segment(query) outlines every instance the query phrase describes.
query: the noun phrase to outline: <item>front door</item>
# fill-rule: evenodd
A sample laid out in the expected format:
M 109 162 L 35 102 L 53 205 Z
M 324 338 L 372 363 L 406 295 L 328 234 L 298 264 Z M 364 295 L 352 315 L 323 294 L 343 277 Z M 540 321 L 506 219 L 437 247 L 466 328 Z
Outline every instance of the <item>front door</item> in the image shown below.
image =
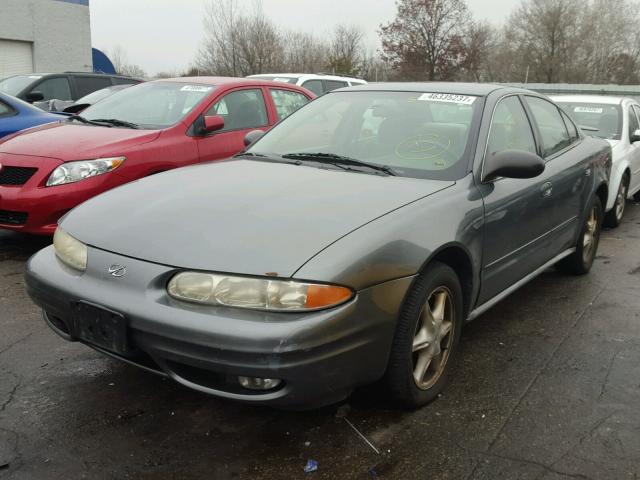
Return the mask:
M 213 103 L 204 115 L 221 115 L 225 121 L 225 125 L 222 129 L 203 137 L 195 137 L 198 147 L 200 161 L 208 161 L 231 157 L 245 148 L 244 141 L 245 135 L 249 132 L 256 129 L 266 130 L 269 126 L 269 119 L 262 89 L 258 88 L 248 88 L 236 90 L 227 93 Z
M 549 241 L 548 234 L 553 225 L 549 220 L 549 212 L 553 209 L 555 202 L 548 172 L 544 172 L 534 179 L 522 179 L 500 178 L 480 185 L 480 191 L 483 197 L 485 213 L 481 290 L 478 303 L 482 304 L 506 289 L 546 262 L 546 245 Z M 519 150 L 539 154 L 531 124 L 519 96 L 511 95 L 500 100 L 495 109 L 491 124 L 485 157 L 485 161 L 496 153 L 507 150 Z

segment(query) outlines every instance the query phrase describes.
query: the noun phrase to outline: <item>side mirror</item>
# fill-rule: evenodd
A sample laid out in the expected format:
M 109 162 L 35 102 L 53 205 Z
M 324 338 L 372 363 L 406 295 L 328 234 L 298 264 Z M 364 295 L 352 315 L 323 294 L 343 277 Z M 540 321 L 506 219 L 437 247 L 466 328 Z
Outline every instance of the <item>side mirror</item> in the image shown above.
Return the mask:
M 44 94 L 41 92 L 37 91 L 33 91 L 31 92 L 26 94 L 26 100 L 28 103 L 32 103 L 45 100 L 44 99 Z
M 214 132 L 220 130 L 225 127 L 225 122 L 224 118 L 220 115 L 214 115 L 210 116 L 204 116 L 204 124 L 201 130 L 201 133 L 205 134 Z
M 247 147 L 254 143 L 256 141 L 263 136 L 265 132 L 261 130 L 252 130 L 245 135 L 244 141 L 244 145 Z
M 491 181 L 499 177 L 523 179 L 538 177 L 545 169 L 545 161 L 537 155 L 529 152 L 517 150 L 506 150 L 497 153 L 485 160 L 483 172 L 483 181 Z
M 92 106 L 89 104 L 73 104 L 63 109 L 62 112 L 66 113 L 75 114 L 79 113 L 90 106 Z
M 637 130 L 636 129 L 630 137 L 630 142 L 633 143 L 640 141 L 640 129 Z

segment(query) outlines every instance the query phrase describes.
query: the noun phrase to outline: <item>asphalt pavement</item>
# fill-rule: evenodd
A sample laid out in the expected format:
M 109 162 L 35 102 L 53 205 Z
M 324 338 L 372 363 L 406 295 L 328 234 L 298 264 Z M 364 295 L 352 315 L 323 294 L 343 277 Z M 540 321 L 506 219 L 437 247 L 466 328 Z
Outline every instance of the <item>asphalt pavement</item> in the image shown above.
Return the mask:
M 416 412 L 397 410 L 377 385 L 357 391 L 345 405 L 309 412 L 287 412 L 223 401 L 187 389 L 165 379 L 105 357 L 84 346 L 65 342 L 48 329 L 24 290 L 23 270 L 26 259 L 49 240 L 0 231 L 0 479 L 298 479 L 509 479 L 636 479 L 640 477 L 640 205 L 630 203 L 623 226 L 603 233 L 598 256 L 590 276 L 572 277 L 550 270 L 464 328 L 460 356 L 450 385 L 438 400 Z M 310 458 L 318 462 L 318 470 L 306 475 L 302 469 Z

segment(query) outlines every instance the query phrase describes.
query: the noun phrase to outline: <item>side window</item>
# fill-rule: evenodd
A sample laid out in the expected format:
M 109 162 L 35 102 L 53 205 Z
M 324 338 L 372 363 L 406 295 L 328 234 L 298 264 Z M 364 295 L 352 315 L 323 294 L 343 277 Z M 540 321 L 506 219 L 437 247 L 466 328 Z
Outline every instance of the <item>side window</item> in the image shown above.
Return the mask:
M 572 143 L 576 142 L 580 137 L 577 128 L 573 122 L 567 114 L 561 109 L 560 112 L 567 128 L 571 142 Z
M 5 117 L 12 116 L 15 112 L 13 108 L 1 101 L 0 102 L 0 118 Z
M 633 109 L 638 117 L 639 119 L 640 117 L 640 106 L 636 105 L 633 105 Z
M 327 91 L 335 90 L 336 89 L 343 88 L 348 86 L 347 82 L 341 81 L 329 80 L 325 80 L 325 83 Z
M 321 80 L 309 80 L 305 82 L 304 82 L 302 86 L 307 89 L 311 91 L 318 96 L 320 96 L 324 94 L 324 88 Z
M 78 98 L 82 97 L 88 94 L 101 89 L 108 87 L 112 85 L 110 77 L 86 76 L 75 76 L 74 79 L 78 96 Z
M 251 89 L 247 90 L 241 90 L 229 93 L 216 103 L 207 111 L 206 115 L 220 115 L 224 117 L 225 121 L 225 126 L 221 131 L 225 131 L 254 128 L 262 127 L 268 125 L 267 111 L 262 93 L 260 89 Z
M 640 128 L 636 114 L 633 109 L 629 108 L 628 117 L 629 122 L 628 125 L 629 138 L 631 138 L 634 132 Z
M 31 93 L 36 92 L 42 93 L 44 97 L 43 100 L 59 99 L 60 100 L 72 100 L 68 80 L 66 77 L 58 77 L 46 79 L 31 89 Z
M 285 118 L 306 104 L 309 100 L 307 97 L 300 93 L 288 90 L 274 89 L 270 89 L 270 93 L 276 109 L 278 117 L 280 120 Z
M 137 84 L 141 82 L 139 82 L 135 80 L 127 78 L 115 77 L 111 77 L 112 80 L 114 85 L 122 85 Z
M 494 112 L 488 141 L 487 154 L 492 155 L 507 150 L 519 150 L 536 153 L 536 146 L 532 130 L 524 109 L 518 97 L 514 96 L 509 96 L 499 102 Z
M 543 146 L 543 157 L 547 158 L 562 150 L 572 143 L 568 132 L 559 110 L 554 104 L 541 98 L 528 96 L 527 95 L 526 100 L 531 109 L 532 113 L 541 135 Z

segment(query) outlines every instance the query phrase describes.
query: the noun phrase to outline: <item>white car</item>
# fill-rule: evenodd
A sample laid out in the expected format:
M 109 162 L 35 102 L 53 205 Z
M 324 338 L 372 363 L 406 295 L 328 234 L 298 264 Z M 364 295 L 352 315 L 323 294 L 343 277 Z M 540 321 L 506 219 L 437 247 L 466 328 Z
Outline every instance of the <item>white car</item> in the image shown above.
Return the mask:
M 586 135 L 594 136 L 607 139 L 612 147 L 613 156 L 608 199 L 605 209 L 605 225 L 609 227 L 617 227 L 620 223 L 624 214 L 626 198 L 634 197 L 640 201 L 640 103 L 633 99 L 608 96 L 582 95 L 561 95 L 551 97 L 564 111 L 570 115 L 583 130 Z
M 251 78 L 289 83 L 301 86 L 311 91 L 318 96 L 320 96 L 332 90 L 351 86 L 368 84 L 365 80 L 355 78 L 321 74 L 302 74 L 285 73 L 281 74 L 259 74 L 246 77 Z

